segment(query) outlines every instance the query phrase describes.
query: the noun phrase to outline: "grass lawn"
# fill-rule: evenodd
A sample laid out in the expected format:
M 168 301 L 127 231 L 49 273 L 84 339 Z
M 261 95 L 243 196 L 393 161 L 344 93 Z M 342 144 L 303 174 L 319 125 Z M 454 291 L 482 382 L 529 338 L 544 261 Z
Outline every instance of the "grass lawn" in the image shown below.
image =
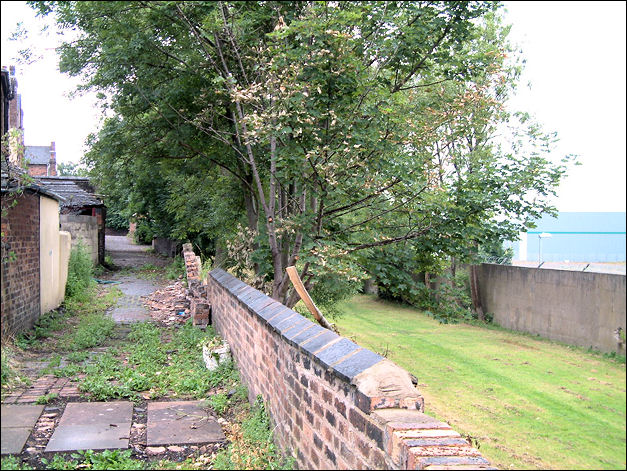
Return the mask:
M 494 327 L 483 327 L 464 324 L 444 325 L 415 309 L 381 301 L 372 296 L 360 295 L 341 305 L 342 316 L 336 322 L 342 334 L 363 346 L 386 356 L 415 375 L 419 382 L 418 388 L 425 398 L 426 413 L 447 422 L 460 433 L 470 435 L 478 440 L 481 452 L 496 466 L 502 469 L 538 468 L 569 469 L 626 469 L 626 385 L 625 364 L 581 349 Z

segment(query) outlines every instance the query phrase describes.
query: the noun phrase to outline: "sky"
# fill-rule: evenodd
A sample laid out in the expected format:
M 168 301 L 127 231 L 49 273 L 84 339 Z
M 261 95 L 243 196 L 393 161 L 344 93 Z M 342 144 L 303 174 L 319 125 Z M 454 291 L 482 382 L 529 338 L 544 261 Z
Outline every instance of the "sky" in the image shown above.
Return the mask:
M 506 22 L 512 24 L 510 39 L 521 48 L 527 64 L 518 91 L 511 103 L 512 108 L 531 113 L 543 125 L 544 131 L 557 131 L 560 141 L 552 157 L 558 162 L 565 154 L 577 154 L 582 165 L 570 168 L 558 191 L 558 196 L 554 203 L 559 211 L 625 211 L 626 205 L 626 50 L 626 2 L 505 2 Z M 9 2 L 1 1 L 1 61 L 3 66 L 17 65 L 18 93 L 22 96 L 26 145 L 46 145 L 55 140 L 58 162 L 78 162 L 85 149 L 84 142 L 89 133 L 96 132 L 103 117 L 93 93 L 69 98 L 79 81 L 59 73 L 54 48 L 60 37 L 54 33 L 42 36 L 35 33 L 43 23 L 24 2 Z M 29 65 L 15 63 L 16 51 L 27 44 L 43 59 Z M 21 43 L 7 40 L 20 20 L 30 32 L 28 40 Z

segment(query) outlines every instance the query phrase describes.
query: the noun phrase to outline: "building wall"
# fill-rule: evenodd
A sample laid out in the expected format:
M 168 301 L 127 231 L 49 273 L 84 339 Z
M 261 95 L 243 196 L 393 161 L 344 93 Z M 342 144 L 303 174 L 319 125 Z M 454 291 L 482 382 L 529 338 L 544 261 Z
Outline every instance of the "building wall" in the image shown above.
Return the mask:
M 39 255 L 40 241 L 39 225 L 40 219 L 40 196 L 26 191 L 21 196 L 15 197 L 2 194 L 2 201 L 3 214 L 2 221 L 2 234 L 1 315 L 3 333 L 14 333 L 31 328 L 40 316 L 40 259 Z M 14 201 L 18 201 L 14 207 Z
M 625 353 L 624 346 L 619 348 L 614 331 L 619 327 L 626 330 L 626 275 L 594 273 L 487 264 L 481 264 L 479 271 L 480 294 L 484 311 L 493 313 L 495 322 L 504 327 L 583 347 L 592 347 L 601 351 Z
M 59 203 L 51 198 L 41 197 L 40 204 L 40 276 L 41 284 L 40 293 L 41 312 L 45 313 L 59 307 L 64 300 L 68 266 L 71 240 L 70 233 L 59 231 Z
M 29 175 L 34 176 L 47 176 L 48 174 L 48 165 L 28 164 L 28 171 Z
M 85 215 L 74 215 L 64 214 L 60 216 L 61 230 L 70 232 L 72 241 L 72 248 L 81 241 L 88 251 L 94 264 L 98 264 L 99 248 L 99 233 L 98 220 L 96 217 Z
M 413 386 L 409 373 L 386 359 L 308 320 L 222 270 L 212 270 L 203 286 L 198 278 L 199 264 L 189 244 L 184 245 L 184 255 L 192 297 L 191 308 L 194 323 L 202 325 L 209 316 L 209 302 L 211 321 L 222 337 L 228 341 L 243 382 L 248 386 L 250 401 L 261 394 L 274 426 L 274 439 L 284 453 L 295 456 L 299 469 L 424 469 L 430 466 L 490 466 L 479 452 L 449 426 L 423 414 L 424 400 Z

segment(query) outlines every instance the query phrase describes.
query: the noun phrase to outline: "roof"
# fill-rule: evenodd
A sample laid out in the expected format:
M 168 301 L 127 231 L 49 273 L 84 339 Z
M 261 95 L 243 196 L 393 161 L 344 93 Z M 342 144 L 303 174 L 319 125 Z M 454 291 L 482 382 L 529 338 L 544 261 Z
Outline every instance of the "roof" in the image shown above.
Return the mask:
M 64 203 L 64 198 L 47 187 L 40 185 L 22 169 L 6 161 L 4 157 L 1 160 L 1 170 L 0 187 L 3 194 L 15 193 L 21 191 L 31 191 L 59 201 L 60 205 Z
M 50 146 L 25 146 L 24 157 L 28 164 L 45 165 L 49 163 L 50 159 Z
M 47 189 L 63 197 L 65 201 L 60 204 L 61 208 L 71 208 L 94 207 L 104 206 L 104 202 L 94 194 L 94 190 L 89 181 L 89 178 L 84 177 L 66 176 L 46 176 L 46 177 L 36 177 L 37 182 Z
M 529 231 L 529 233 L 547 232 L 560 233 L 625 233 L 626 227 L 626 212 L 560 212 L 556 218 L 546 215 L 536 221 L 536 228 Z

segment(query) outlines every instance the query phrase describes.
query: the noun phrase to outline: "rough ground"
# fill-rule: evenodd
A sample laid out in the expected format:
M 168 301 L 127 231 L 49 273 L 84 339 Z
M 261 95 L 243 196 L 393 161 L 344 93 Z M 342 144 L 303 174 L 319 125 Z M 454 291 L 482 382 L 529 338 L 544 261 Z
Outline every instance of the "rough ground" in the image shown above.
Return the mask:
M 57 378 L 51 374 L 42 374 L 53 354 L 42 341 L 36 351 L 26 351 L 18 360 L 21 366 L 21 375 L 29 378 L 32 382 L 30 387 L 18 388 L 2 399 L 2 423 L 12 424 L 13 430 L 3 426 L 2 441 L 3 455 L 10 444 L 10 438 L 16 436 L 17 428 L 25 429 L 28 437 L 21 451 L 17 456 L 37 469 L 41 464 L 41 457 L 51 458 L 52 454 L 44 452 L 54 433 L 58 428 L 68 404 L 83 403 L 90 400 L 79 393 L 77 386 L 80 376 L 73 378 Z M 99 278 L 116 284 L 123 294 L 109 313 L 118 325 L 113 342 L 125 338 L 129 331 L 127 324 L 147 320 L 166 326 L 184 322 L 190 317 L 185 287 L 181 281 L 169 282 L 153 277 L 141 277 L 134 269 L 148 264 L 158 267 L 165 267 L 172 260 L 146 251 L 151 247 L 134 245 L 126 236 L 106 235 L 106 249 L 118 270 L 99 276 Z M 210 454 L 223 446 L 224 438 L 218 423 L 225 423 L 224 419 L 218 419 L 210 409 L 202 408 L 206 422 L 215 424 L 205 437 L 199 437 L 202 428 L 193 423 L 195 439 L 172 433 L 172 440 L 161 439 L 159 445 L 147 446 L 147 434 L 158 432 L 159 422 L 151 424 L 148 416 L 151 407 L 169 408 L 168 401 L 180 401 L 180 398 L 165 397 L 156 402 L 147 398 L 131 407 L 132 413 L 128 419 L 129 433 L 122 434 L 136 459 L 164 459 L 179 461 L 190 455 L 199 453 Z M 34 422 L 21 424 L 20 417 L 25 417 L 22 408 L 33 409 L 38 397 L 57 393 L 59 397 L 45 405 L 38 419 Z M 90 353 L 93 357 L 108 349 L 106 345 L 93 349 Z M 76 439 L 85 432 L 79 423 L 77 428 L 67 433 L 77 433 Z M 70 413 L 62 420 L 72 423 L 72 418 Z M 173 427 L 159 433 L 167 435 Z M 60 366 L 66 366 L 62 359 Z M 182 402 L 170 402 L 174 405 Z

